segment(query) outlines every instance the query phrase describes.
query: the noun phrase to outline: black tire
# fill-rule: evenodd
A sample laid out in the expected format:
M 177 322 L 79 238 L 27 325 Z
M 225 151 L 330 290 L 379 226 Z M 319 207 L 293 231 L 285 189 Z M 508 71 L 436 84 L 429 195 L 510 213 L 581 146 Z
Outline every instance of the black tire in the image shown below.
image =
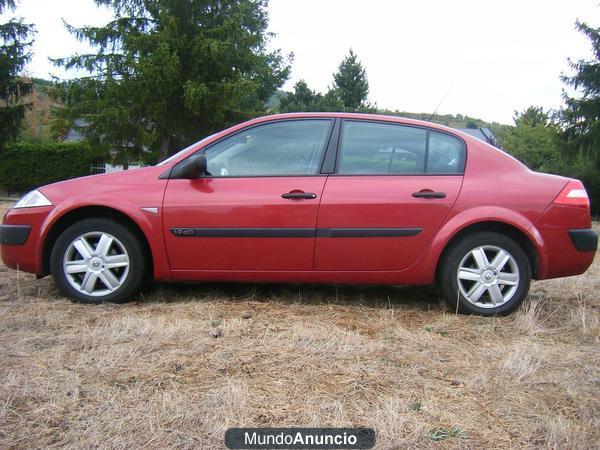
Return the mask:
M 137 236 L 128 228 L 120 223 L 107 218 L 92 218 L 79 221 L 70 226 L 61 233 L 54 244 L 50 258 L 51 271 L 56 284 L 61 292 L 72 299 L 84 303 L 97 304 L 107 302 L 122 303 L 139 290 L 145 276 L 147 265 L 145 259 L 144 247 Z M 102 232 L 107 233 L 118 239 L 126 251 L 129 258 L 129 268 L 127 274 L 123 274 L 123 279 L 121 285 L 113 291 L 105 295 L 97 296 L 88 295 L 74 288 L 67 279 L 67 275 L 63 268 L 63 259 L 71 243 L 76 239 L 86 233 L 93 233 Z
M 531 269 L 529 261 L 524 251 L 518 243 L 505 235 L 494 232 L 477 232 L 459 240 L 451 245 L 441 258 L 438 280 L 446 301 L 452 311 L 456 310 L 458 301 L 458 312 L 465 314 L 471 314 L 485 316 L 506 315 L 518 308 L 525 298 L 529 290 L 531 278 Z M 504 250 L 511 255 L 516 263 L 515 273 L 518 273 L 519 279 L 517 286 L 511 298 L 497 307 L 493 306 L 490 294 L 486 293 L 482 296 L 483 303 L 487 303 L 490 307 L 482 307 L 470 302 L 461 292 L 459 295 L 458 272 L 461 262 L 473 250 L 482 246 L 493 246 Z M 511 287 L 502 285 L 500 289 L 504 290 Z

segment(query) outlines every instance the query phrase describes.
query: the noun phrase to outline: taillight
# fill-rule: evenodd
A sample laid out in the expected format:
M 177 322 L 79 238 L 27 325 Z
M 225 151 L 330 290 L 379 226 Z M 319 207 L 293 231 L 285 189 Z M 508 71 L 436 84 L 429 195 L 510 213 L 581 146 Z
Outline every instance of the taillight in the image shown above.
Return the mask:
M 573 179 L 571 179 L 553 202 L 557 204 L 575 206 L 589 208 L 590 204 L 587 193 L 581 181 Z

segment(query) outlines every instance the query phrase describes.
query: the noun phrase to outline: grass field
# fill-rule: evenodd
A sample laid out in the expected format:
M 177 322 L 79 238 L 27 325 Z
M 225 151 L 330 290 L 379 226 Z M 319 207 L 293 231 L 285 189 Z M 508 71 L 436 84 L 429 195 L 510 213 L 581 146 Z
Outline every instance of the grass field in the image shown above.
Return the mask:
M 156 285 L 128 304 L 92 306 L 73 304 L 58 294 L 50 277 L 38 281 L 0 265 L 0 448 L 46 447 L 187 448 L 222 448 L 224 431 L 231 426 L 368 426 L 377 430 L 377 448 L 442 448 L 598 448 L 600 437 L 600 259 L 585 275 L 563 279 L 534 282 L 527 303 L 514 315 L 497 319 L 454 315 L 430 289 L 238 284 Z

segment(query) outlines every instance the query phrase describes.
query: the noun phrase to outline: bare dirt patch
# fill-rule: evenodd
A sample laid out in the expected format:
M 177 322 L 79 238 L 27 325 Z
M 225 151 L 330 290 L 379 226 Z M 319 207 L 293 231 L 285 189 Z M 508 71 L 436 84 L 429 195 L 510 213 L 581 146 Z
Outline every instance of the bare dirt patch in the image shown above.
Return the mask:
M 565 279 L 534 282 L 527 303 L 511 317 L 489 319 L 453 315 L 431 289 L 237 284 L 159 285 L 147 289 L 138 299 L 124 305 L 87 306 L 72 303 L 58 294 L 51 279 L 36 280 L 0 265 L 0 447 L 153 447 L 222 448 L 224 431 L 231 426 L 369 426 L 377 430 L 377 448 L 437 447 L 593 448 L 600 441 L 600 294 L 600 260 L 585 275 Z

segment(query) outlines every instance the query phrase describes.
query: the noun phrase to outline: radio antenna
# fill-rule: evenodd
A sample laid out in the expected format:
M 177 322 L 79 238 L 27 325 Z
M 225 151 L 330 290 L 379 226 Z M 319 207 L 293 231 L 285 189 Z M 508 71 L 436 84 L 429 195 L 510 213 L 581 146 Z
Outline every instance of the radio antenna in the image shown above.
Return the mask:
M 442 104 L 449 94 L 453 87 L 453 84 L 451 84 L 434 111 L 431 115 L 427 121 L 430 122 L 437 113 L 438 110 Z

